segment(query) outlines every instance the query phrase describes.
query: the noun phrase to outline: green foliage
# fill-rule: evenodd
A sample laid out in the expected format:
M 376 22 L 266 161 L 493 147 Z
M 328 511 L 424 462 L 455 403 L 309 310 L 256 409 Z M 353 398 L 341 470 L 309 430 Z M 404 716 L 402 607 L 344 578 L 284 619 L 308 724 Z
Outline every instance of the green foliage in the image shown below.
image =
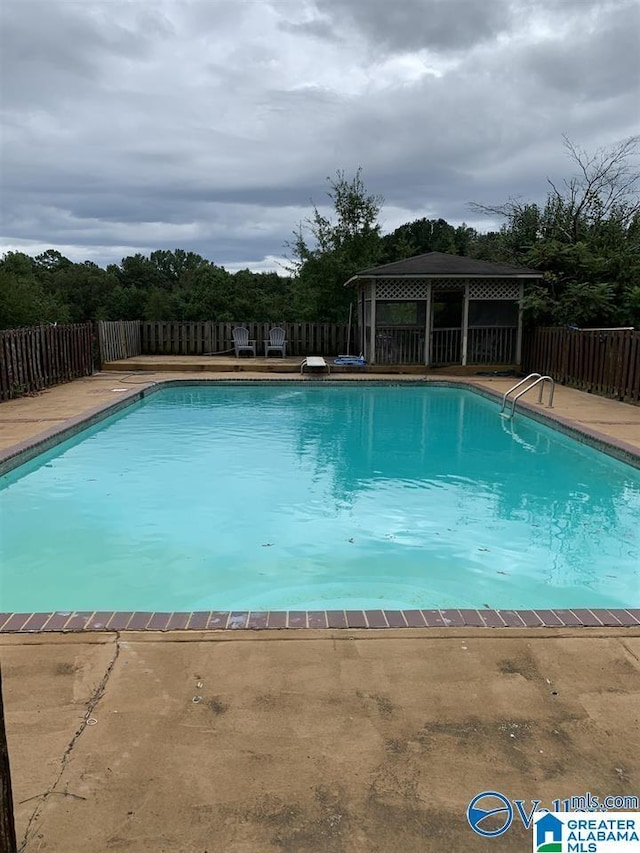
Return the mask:
M 381 263 L 389 263 L 425 253 L 435 251 L 456 254 L 455 237 L 455 228 L 442 219 L 430 220 L 424 218 L 401 225 L 391 233 L 382 237 L 382 250 Z
M 529 285 L 522 303 L 529 322 L 536 325 L 563 325 L 567 324 L 581 326 L 615 324 L 617 319 L 613 288 L 611 284 L 570 281 L 563 286 L 557 276 L 547 275 L 544 284 Z
M 331 189 L 327 194 L 333 205 L 335 218 L 331 219 L 321 213 L 317 206 L 313 206 L 313 214 L 294 233 L 294 241 L 287 246 L 294 253 L 290 271 L 294 274 L 295 304 L 298 319 L 337 322 L 346 322 L 353 293 L 343 284 L 358 271 L 377 264 L 381 254 L 380 225 L 377 221 L 383 198 L 368 193 L 362 179 L 362 171 L 360 167 L 351 181 L 346 179 L 344 172 L 337 171 L 335 179 L 327 178 Z M 312 242 L 306 242 L 309 233 Z
M 106 270 L 89 261 L 75 264 L 53 249 L 33 258 L 21 253 L 8 253 L 0 262 L 0 328 L 49 322 L 79 322 L 98 319 L 205 320 L 232 322 L 266 321 L 279 322 L 296 319 L 294 306 L 297 292 L 291 279 L 272 273 L 254 273 L 246 269 L 233 274 L 194 253 L 177 250 L 152 252 L 148 257 L 140 254 L 124 258 L 120 264 L 110 264 Z
M 0 265 L 0 328 L 14 328 L 42 323 L 67 322 L 70 318 L 67 306 L 48 293 L 36 277 L 36 265 L 34 260 L 25 254 L 12 252 L 7 254 Z
M 640 251 L 640 174 L 637 163 L 640 138 L 632 138 L 589 155 L 565 139 L 565 146 L 577 172 L 559 188 L 551 182 L 544 206 L 512 199 L 497 207 L 472 205 L 476 210 L 505 218 L 501 231 L 475 236 L 470 253 L 475 257 L 531 267 L 545 272 L 545 284 L 528 286 L 523 305 L 527 322 L 538 324 L 574 324 L 579 326 L 640 325 Z
M 381 239 L 382 249 L 380 263 L 389 263 L 421 254 L 432 252 L 438 252 L 459 255 L 468 255 L 473 242 L 477 236 L 475 230 L 464 224 L 454 227 L 442 219 L 432 220 L 423 218 L 401 225 L 390 234 L 384 235 Z
M 630 289 L 626 295 L 625 301 L 623 304 L 624 318 L 623 323 L 626 325 L 632 325 L 637 328 L 640 327 L 640 286 L 635 286 Z

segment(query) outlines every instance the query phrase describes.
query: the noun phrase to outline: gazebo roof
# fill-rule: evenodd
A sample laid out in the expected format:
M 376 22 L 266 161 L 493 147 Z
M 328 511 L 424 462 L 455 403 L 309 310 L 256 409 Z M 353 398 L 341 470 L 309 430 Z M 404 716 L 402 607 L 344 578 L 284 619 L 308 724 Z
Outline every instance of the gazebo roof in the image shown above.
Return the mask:
M 488 277 L 537 278 L 543 275 L 541 271 L 513 265 L 489 262 L 451 254 L 436 252 L 430 252 L 399 261 L 357 272 L 346 284 L 361 278 L 372 278 L 407 277 L 411 278 L 430 277 Z

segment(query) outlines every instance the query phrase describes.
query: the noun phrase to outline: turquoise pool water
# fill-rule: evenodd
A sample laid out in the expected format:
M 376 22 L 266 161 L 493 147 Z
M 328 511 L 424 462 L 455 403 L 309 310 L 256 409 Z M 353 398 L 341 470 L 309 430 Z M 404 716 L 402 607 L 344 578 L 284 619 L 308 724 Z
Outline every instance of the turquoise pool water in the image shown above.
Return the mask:
M 163 389 L 3 477 L 0 492 L 0 608 L 5 611 L 267 609 L 488 607 L 492 608 L 640 607 L 640 472 L 519 414 L 512 426 L 499 417 L 497 404 L 468 391 L 435 387 L 306 384 L 193 386 Z

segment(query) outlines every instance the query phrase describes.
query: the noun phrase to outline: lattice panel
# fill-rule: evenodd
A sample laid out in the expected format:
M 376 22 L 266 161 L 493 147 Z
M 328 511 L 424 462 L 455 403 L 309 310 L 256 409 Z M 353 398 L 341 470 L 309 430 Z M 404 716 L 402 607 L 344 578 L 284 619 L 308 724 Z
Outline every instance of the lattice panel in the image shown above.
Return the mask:
M 466 283 L 463 279 L 432 279 L 376 278 L 375 282 L 376 300 L 414 300 L 428 299 L 430 290 L 445 291 L 463 291 Z M 484 300 L 516 300 L 520 298 L 520 282 L 498 279 L 471 279 L 469 283 L 469 298 Z M 370 298 L 371 289 L 368 283 L 365 287 L 366 298 Z
M 497 279 L 488 279 L 484 280 L 471 280 L 469 287 L 469 298 L 480 300 L 516 300 L 520 298 L 520 282 L 516 282 Z
M 375 279 L 375 291 L 377 300 L 398 300 L 427 299 L 429 295 L 429 284 L 427 281 L 418 279 Z

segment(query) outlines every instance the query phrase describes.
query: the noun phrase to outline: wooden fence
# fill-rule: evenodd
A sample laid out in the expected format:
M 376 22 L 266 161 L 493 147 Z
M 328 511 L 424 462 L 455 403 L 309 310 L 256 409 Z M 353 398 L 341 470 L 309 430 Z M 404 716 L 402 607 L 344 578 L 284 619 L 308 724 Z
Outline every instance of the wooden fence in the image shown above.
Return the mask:
M 573 330 L 566 328 L 537 328 L 524 336 L 523 367 L 526 372 L 537 372 L 551 375 L 556 381 L 590 392 L 612 397 L 629 402 L 640 403 L 640 331 L 624 330 Z
M 527 372 L 534 371 L 549 374 L 560 383 L 630 402 L 640 403 L 640 330 L 573 330 L 566 328 L 539 328 L 524 335 L 523 366 Z M 0 401 L 93 373 L 94 361 L 92 323 L 51 326 L 47 325 L 0 331 Z M 257 344 L 258 353 L 263 353 L 263 342 L 273 324 L 266 323 L 160 322 L 118 321 L 97 323 L 101 362 L 142 354 L 220 354 L 233 352 L 232 328 L 244 324 Z M 347 351 L 348 325 L 313 323 L 287 323 L 282 325 L 286 332 L 287 354 L 297 358 L 306 355 L 337 355 Z M 352 333 L 351 350 L 356 352 L 357 344 Z
M 129 358 L 141 354 L 141 321 L 98 321 L 97 326 L 100 358 L 101 362 L 112 361 Z
M 258 355 L 264 354 L 263 343 L 269 336 L 269 330 L 277 325 L 285 329 L 287 356 L 323 355 L 332 356 L 347 352 L 348 325 L 344 324 L 314 323 L 254 323 L 174 322 L 143 322 L 141 326 L 141 353 L 146 354 L 180 355 L 229 354 L 233 353 L 232 329 L 237 326 L 245 326 L 249 331 L 249 338 L 256 341 Z M 351 343 L 352 349 L 355 345 L 352 335 Z
M 92 324 L 47 325 L 0 331 L 0 400 L 6 400 L 80 377 L 91 375 L 93 371 L 93 355 Z

